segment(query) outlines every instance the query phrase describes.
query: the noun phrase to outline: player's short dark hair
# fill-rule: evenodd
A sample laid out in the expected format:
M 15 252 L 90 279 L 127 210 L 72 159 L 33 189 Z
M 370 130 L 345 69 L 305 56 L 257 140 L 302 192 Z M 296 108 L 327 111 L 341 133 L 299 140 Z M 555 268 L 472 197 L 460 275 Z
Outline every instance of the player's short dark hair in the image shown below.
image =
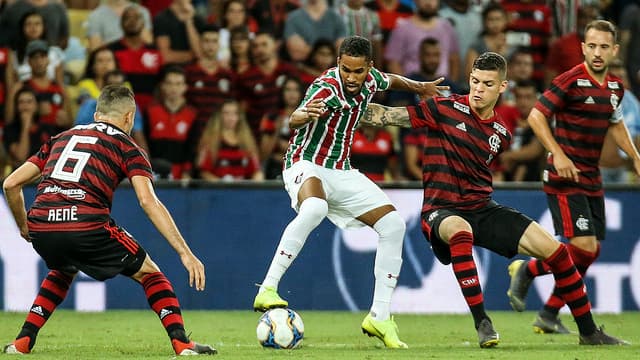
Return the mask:
M 351 36 L 344 39 L 339 49 L 338 56 L 340 57 L 344 55 L 355 57 L 364 57 L 367 62 L 372 60 L 372 49 L 371 42 L 367 39 L 363 37 L 359 36 Z
M 478 57 L 474 62 L 472 68 L 473 69 L 492 71 L 497 71 L 499 74 L 501 79 L 506 79 L 507 65 L 505 58 L 501 55 L 497 53 L 493 52 L 485 52 Z
M 133 93 L 129 88 L 123 85 L 107 85 L 102 89 L 96 105 L 96 112 L 109 116 L 113 116 L 115 114 L 122 115 L 130 111 L 135 111 L 135 101 Z
M 617 43 L 617 30 L 616 26 L 612 23 L 606 20 L 595 20 L 587 24 L 585 28 L 585 35 L 588 30 L 593 29 L 599 31 L 612 33 L 614 44 Z

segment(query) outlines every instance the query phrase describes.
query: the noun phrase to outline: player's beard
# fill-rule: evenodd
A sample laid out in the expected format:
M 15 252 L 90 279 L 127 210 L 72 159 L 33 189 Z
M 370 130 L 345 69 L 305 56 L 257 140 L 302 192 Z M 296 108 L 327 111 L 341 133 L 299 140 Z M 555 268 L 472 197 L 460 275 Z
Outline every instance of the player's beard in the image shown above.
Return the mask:
M 592 63 L 592 62 L 587 61 L 587 65 L 591 71 L 592 72 L 595 74 L 599 74 L 606 73 L 608 70 L 608 64 L 604 63 L 604 60 L 603 62 L 603 66 L 600 68 L 595 68 Z

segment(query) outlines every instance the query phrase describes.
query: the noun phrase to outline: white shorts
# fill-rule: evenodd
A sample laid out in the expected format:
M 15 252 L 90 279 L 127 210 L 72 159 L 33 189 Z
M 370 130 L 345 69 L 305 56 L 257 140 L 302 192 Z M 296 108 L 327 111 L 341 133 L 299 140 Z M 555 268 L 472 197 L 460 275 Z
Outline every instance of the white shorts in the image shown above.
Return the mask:
M 300 160 L 289 168 L 283 171 L 283 178 L 286 189 L 291 199 L 291 207 L 298 212 L 298 193 L 302 185 L 308 178 L 315 177 L 321 180 L 328 205 L 328 219 L 340 228 L 357 228 L 367 225 L 356 219 L 356 218 L 374 209 L 387 205 L 392 205 L 387 195 L 371 180 L 357 170 L 336 170 L 326 168 L 305 160 Z

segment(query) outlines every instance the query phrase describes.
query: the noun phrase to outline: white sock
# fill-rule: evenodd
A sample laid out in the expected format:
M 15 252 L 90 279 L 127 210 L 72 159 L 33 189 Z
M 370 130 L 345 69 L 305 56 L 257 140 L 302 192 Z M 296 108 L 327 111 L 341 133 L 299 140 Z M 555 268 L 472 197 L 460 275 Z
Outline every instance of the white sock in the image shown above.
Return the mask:
M 375 282 L 373 301 L 370 313 L 374 319 L 382 321 L 389 319 L 390 315 L 390 305 L 393 292 L 396 286 L 402 263 L 402 253 L 403 243 L 406 226 L 404 221 L 396 210 L 385 215 L 374 224 L 373 228 L 379 235 L 379 240 L 376 255 L 374 268 Z
M 284 231 L 271 264 L 259 291 L 261 292 L 265 286 L 277 288 L 280 280 L 286 271 L 298 255 L 305 243 L 308 236 L 321 222 L 326 216 L 328 212 L 328 205 L 326 200 L 314 197 L 311 197 L 304 200 L 301 204 L 297 215 L 287 226 Z

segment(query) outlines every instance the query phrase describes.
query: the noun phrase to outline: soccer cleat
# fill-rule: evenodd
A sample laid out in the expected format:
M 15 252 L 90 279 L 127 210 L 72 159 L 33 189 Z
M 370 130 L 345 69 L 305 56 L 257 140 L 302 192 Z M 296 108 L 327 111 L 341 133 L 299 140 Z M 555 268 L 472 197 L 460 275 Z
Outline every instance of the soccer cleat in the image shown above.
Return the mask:
M 10 354 L 26 354 L 30 353 L 30 347 L 29 349 L 30 339 L 27 335 L 23 337 L 15 340 L 11 343 L 7 344 L 3 349 L 3 353 Z
M 600 326 L 593 334 L 586 336 L 581 334 L 579 338 L 579 344 L 582 345 L 631 345 L 629 342 L 609 335 L 604 332 L 604 327 Z
M 263 287 L 264 290 L 256 295 L 253 306 L 254 311 L 264 312 L 270 309 L 277 308 L 285 308 L 288 306 L 288 302 L 280 297 L 275 288 L 271 287 Z
M 362 323 L 362 332 L 370 337 L 376 337 L 383 341 L 386 348 L 408 348 L 407 344 L 400 340 L 398 334 L 399 333 L 397 325 L 392 316 L 390 319 L 382 321 L 376 320 L 369 314 L 367 314 Z
M 538 315 L 535 320 L 533 324 L 533 332 L 540 334 L 570 334 L 571 332 L 561 321 L 558 316 L 551 318 Z
M 193 341 L 186 343 L 180 341 L 176 339 L 172 339 L 172 345 L 176 354 L 179 356 L 205 355 L 213 355 L 217 354 L 217 350 L 209 345 L 204 344 L 200 344 Z
M 514 260 L 508 267 L 509 276 L 511 277 L 509 289 L 507 293 L 511 307 L 516 311 L 521 312 L 525 310 L 526 306 L 526 297 L 533 278 L 526 274 L 527 262 L 523 260 Z
M 499 335 L 494 329 L 490 320 L 485 318 L 480 323 L 477 330 L 479 341 L 479 346 L 482 348 L 489 348 L 497 346 L 499 342 Z

